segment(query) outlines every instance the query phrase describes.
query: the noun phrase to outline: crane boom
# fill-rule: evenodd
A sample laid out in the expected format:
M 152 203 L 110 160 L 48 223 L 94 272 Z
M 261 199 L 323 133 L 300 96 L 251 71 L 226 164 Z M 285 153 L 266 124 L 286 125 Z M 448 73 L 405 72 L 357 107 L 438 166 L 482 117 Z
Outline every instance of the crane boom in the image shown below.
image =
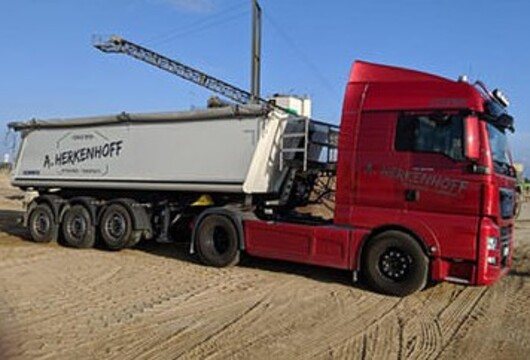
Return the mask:
M 269 106 L 269 102 L 261 98 L 253 98 L 252 94 L 246 91 L 191 67 L 169 58 L 144 47 L 117 36 L 113 35 L 106 39 L 97 39 L 93 42 L 94 47 L 105 53 L 119 53 L 128 55 L 156 67 L 171 73 L 212 91 L 236 102 L 236 103 L 245 104 L 252 102 Z

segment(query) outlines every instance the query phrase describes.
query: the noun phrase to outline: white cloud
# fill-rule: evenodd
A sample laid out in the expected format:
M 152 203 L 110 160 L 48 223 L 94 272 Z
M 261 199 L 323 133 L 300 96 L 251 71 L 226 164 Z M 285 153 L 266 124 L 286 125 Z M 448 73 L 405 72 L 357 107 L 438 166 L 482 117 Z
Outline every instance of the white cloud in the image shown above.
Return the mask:
M 214 0 L 163 0 L 161 1 L 170 5 L 176 9 L 176 10 L 185 12 L 204 13 L 213 11 L 215 7 Z

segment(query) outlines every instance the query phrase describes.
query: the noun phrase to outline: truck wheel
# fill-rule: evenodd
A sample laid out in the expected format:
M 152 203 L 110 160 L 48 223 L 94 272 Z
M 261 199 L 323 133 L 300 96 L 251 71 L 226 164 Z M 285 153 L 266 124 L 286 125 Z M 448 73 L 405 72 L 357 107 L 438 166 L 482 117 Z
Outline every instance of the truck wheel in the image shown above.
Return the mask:
M 32 240 L 36 242 L 43 243 L 49 242 L 57 239 L 58 231 L 58 226 L 55 222 L 54 216 L 52 210 L 48 205 L 44 204 L 37 205 L 30 213 L 28 224 L 29 229 Z
M 398 231 L 389 231 L 376 236 L 370 240 L 363 252 L 362 272 L 369 285 L 381 293 L 397 296 L 405 296 L 411 294 L 424 288 L 428 280 L 429 261 L 423 250 L 416 240 L 411 236 L 405 233 Z
M 131 248 L 135 246 L 141 241 L 143 233 L 142 231 L 137 230 L 132 232 L 130 239 L 127 245 L 128 248 Z
M 62 228 L 63 238 L 66 244 L 66 245 L 77 248 L 89 248 L 94 246 L 95 240 L 95 227 L 92 221 L 89 211 L 83 205 L 74 205 L 65 212 L 62 223 Z
M 220 215 L 213 214 L 207 216 L 201 220 L 196 229 L 195 234 L 195 245 L 199 258 L 204 264 L 217 267 L 223 267 L 236 265 L 239 261 L 240 256 L 238 234 L 236 227 L 228 217 Z
M 133 231 L 133 225 L 131 216 L 127 209 L 122 204 L 112 204 L 105 209 L 101 218 L 99 225 L 102 239 L 107 247 L 112 250 L 120 250 L 127 247 L 135 245 L 138 241 L 138 233 Z

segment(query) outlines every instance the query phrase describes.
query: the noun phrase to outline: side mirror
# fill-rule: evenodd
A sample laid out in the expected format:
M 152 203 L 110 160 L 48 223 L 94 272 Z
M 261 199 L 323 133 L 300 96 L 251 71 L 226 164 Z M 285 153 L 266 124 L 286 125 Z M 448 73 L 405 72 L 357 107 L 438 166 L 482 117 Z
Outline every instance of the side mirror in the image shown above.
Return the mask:
M 465 154 L 466 158 L 473 161 L 478 161 L 480 158 L 480 140 L 479 133 L 480 135 L 479 125 L 479 121 L 477 117 L 470 116 L 470 117 L 465 118 L 464 123 L 464 132 L 465 138 L 464 136 L 465 145 L 464 143 Z
M 501 127 L 506 128 L 512 132 L 512 133 L 515 132 L 514 123 L 514 118 L 511 116 L 507 114 L 503 114 L 499 116 L 496 121 Z

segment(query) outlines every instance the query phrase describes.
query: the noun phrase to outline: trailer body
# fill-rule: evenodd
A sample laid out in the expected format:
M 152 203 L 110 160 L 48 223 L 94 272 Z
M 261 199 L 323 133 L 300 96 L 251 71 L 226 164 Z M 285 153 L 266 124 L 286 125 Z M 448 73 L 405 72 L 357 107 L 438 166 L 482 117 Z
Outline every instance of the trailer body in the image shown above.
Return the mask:
M 150 190 L 241 192 L 258 141 L 267 116 L 259 107 L 240 114 L 230 111 L 209 110 L 160 114 L 144 114 L 126 116 L 106 117 L 42 122 L 27 132 L 23 138 L 18 161 L 14 169 L 13 184 L 17 186 L 50 187 L 65 187 Z

